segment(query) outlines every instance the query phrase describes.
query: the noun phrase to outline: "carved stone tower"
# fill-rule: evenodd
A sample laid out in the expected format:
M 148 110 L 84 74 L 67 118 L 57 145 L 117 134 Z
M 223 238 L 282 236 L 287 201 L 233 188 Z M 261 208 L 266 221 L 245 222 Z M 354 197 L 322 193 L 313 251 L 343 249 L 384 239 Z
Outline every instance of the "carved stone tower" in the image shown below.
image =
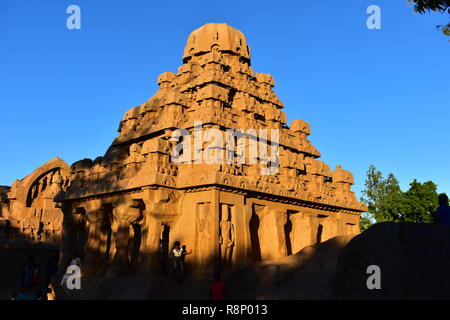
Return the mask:
M 118 136 L 103 157 L 76 162 L 71 166 L 70 187 L 58 197 L 64 209 L 63 250 L 63 263 L 67 264 L 73 251 L 82 258 L 87 273 L 94 274 L 135 272 L 139 268 L 165 269 L 172 244 L 178 241 L 194 251 L 185 259 L 199 273 L 220 269 L 244 266 L 254 261 L 273 259 L 294 253 L 305 247 L 338 235 L 359 233 L 359 214 L 367 209 L 356 198 L 350 188 L 353 183 L 353 175 L 339 166 L 333 171 L 318 159 L 321 155 L 308 139 L 310 125 L 302 120 L 295 120 L 288 126 L 282 103 L 273 90 L 275 83 L 271 75 L 253 72 L 249 47 L 242 32 L 227 25 L 209 23 L 192 32 L 188 39 L 178 73 L 166 72 L 158 77 L 159 90 L 147 102 L 128 111 L 121 122 Z

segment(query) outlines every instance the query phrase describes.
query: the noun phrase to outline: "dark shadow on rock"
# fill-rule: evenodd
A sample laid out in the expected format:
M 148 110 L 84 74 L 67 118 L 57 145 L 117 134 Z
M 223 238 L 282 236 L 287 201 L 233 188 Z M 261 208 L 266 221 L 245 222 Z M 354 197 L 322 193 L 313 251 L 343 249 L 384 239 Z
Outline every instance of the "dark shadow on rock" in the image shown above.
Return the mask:
M 232 280 L 229 282 L 231 299 L 334 299 L 333 285 L 335 268 L 339 254 L 353 236 L 350 236 L 339 236 L 319 244 L 307 247 L 296 254 L 271 261 L 257 262 L 241 270 L 236 271 L 224 277 Z
M 386 223 L 376 224 L 350 241 L 339 257 L 336 273 L 335 291 L 337 299 L 450 299 L 450 230 L 449 226 L 415 223 Z M 373 273 L 367 274 L 367 268 L 373 264 L 380 268 L 381 290 L 374 289 L 369 290 L 367 286 L 367 280 Z

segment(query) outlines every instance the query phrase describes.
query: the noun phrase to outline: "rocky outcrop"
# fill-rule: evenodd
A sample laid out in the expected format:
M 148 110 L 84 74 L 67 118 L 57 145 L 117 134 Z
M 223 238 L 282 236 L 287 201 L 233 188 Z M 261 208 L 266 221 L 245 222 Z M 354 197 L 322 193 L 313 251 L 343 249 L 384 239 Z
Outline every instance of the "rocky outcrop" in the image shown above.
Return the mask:
M 352 234 L 347 236 L 338 236 L 322 243 L 307 247 L 293 255 L 271 261 L 256 263 L 230 276 L 231 281 L 230 283 L 232 298 L 235 299 L 334 299 L 334 273 L 338 257 L 340 253 L 353 236 Z
M 414 223 L 381 223 L 373 226 L 363 233 L 352 239 L 340 255 L 336 273 L 335 291 L 337 299 L 450 299 L 450 228 L 446 226 Z M 375 289 L 369 290 L 367 286 L 367 280 L 373 273 L 367 274 L 367 267 L 376 264 L 380 269 L 380 279 L 381 289 Z

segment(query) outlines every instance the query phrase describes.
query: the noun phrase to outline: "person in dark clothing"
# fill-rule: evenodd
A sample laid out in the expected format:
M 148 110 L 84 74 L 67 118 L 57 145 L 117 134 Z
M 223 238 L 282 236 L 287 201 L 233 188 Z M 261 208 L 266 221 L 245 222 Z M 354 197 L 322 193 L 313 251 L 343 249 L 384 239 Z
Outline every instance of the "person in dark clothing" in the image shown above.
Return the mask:
M 437 223 L 450 226 L 450 211 L 449 200 L 446 194 L 443 193 L 438 196 L 439 203 L 439 207 L 437 209 L 436 213 Z
M 188 253 L 187 248 L 187 247 L 188 246 L 184 245 L 182 247 L 182 256 L 181 258 L 184 271 L 186 274 L 186 268 L 185 257 L 190 254 L 192 253 L 192 248 Z

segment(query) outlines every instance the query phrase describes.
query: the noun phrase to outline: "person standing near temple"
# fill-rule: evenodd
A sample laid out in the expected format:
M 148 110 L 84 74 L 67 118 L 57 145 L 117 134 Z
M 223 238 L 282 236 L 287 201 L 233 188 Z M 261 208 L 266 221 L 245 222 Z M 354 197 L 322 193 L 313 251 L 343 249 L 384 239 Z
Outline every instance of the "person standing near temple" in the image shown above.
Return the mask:
M 173 250 L 172 251 L 170 257 L 172 259 L 173 265 L 173 271 L 174 275 L 179 274 L 183 274 L 184 269 L 182 261 L 183 255 L 183 250 L 180 246 L 180 242 L 179 241 L 175 241 Z
M 443 193 L 438 196 L 439 203 L 439 207 L 437 209 L 436 213 L 437 223 L 450 226 L 450 211 L 449 200 L 446 194 Z
M 187 251 L 187 247 L 188 246 L 184 245 L 182 247 L 182 258 L 181 258 L 184 271 L 186 274 L 186 268 L 185 257 L 193 252 L 192 249 L 189 251 Z

